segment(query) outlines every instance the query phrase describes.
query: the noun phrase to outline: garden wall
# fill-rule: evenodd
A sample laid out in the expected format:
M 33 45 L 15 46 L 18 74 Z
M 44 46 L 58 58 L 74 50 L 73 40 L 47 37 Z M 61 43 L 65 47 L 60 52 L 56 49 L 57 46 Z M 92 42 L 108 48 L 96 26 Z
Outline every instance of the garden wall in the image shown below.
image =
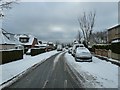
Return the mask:
M 5 51 L 0 51 L 0 64 L 3 64 L 14 61 L 21 59 L 23 59 L 23 50 L 3 50 Z
M 120 60 L 120 42 L 116 42 L 118 43 L 107 44 L 99 45 L 94 45 L 92 48 L 95 54 L 102 56 L 103 56 L 115 59 Z
M 45 49 L 43 48 L 32 48 L 31 51 L 31 56 L 34 56 L 45 52 Z

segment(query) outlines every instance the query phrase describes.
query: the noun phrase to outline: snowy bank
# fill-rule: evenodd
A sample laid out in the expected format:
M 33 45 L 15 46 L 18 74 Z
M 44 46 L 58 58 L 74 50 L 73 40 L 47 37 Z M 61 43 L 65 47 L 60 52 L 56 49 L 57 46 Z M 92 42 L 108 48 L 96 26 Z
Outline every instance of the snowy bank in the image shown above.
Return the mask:
M 72 70 L 77 73 L 76 74 L 76 75 L 79 79 L 79 76 L 82 76 L 83 80 L 79 80 L 83 83 L 84 83 L 84 87 L 87 88 L 118 88 L 118 69 L 119 67 L 109 62 L 103 61 L 93 56 L 93 62 L 76 62 L 74 58 L 74 56 L 73 58 L 70 54 L 66 53 L 65 56 L 67 64 L 70 66 L 71 70 Z
M 48 58 L 57 53 L 59 52 L 55 51 L 51 51 L 49 52 L 48 52 L 34 56 L 33 57 L 29 55 L 24 55 L 24 59 L 23 59 L 16 61 L 1 65 L 0 66 L 0 85 L 5 82 L 6 82 L 12 78 L 22 73 L 31 67 L 37 64 L 37 63 L 41 63 L 47 59 Z

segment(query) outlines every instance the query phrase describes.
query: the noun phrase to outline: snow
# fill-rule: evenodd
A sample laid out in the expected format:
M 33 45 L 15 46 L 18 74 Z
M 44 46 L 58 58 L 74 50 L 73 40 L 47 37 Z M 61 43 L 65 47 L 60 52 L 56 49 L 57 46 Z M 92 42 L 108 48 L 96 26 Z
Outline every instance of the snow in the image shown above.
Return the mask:
M 25 34 L 20 34 L 19 38 L 20 37 L 28 38 L 29 37 Z
M 76 50 L 75 56 L 78 57 L 91 57 L 91 53 L 90 52 L 87 48 L 83 47 L 78 47 Z
M 116 40 L 112 41 L 112 43 L 116 43 L 120 42 L 120 40 Z
M 5 44 L 6 43 L 11 44 L 10 40 L 5 36 L 3 35 L 2 30 L 1 28 L 0 30 L 0 44 Z
M 6 50 L 0 50 L 1 51 L 10 51 L 19 50 L 23 50 L 21 49 L 8 49 Z
M 18 41 L 20 37 L 25 38 L 29 38 L 29 41 L 26 43 L 22 43 L 21 41 L 21 44 L 26 45 L 32 45 L 33 42 L 35 37 L 32 35 L 21 34 L 19 35 L 15 35 L 15 37 Z
M 52 51 L 41 54 L 34 56 L 33 57 L 28 55 L 24 55 L 24 59 L 19 60 L 12 62 L 6 64 L 0 65 L 0 77 L 1 75 L 0 80 L 0 84 L 1 84 L 5 82 L 18 75 L 25 71 L 31 67 L 39 63 L 41 63 L 45 61 L 46 59 L 55 54 L 58 53 L 56 50 L 54 51 Z
M 107 29 L 109 30 L 116 27 L 120 25 L 120 24 L 116 24 L 112 26 Z
M 27 49 L 29 50 L 25 53 L 31 53 L 31 49 Z
M 76 62 L 74 58 L 75 57 L 73 57 L 69 54 L 67 53 L 65 54 L 66 62 L 75 73 L 76 71 L 76 76 L 78 77 L 77 73 L 83 77 L 83 81 L 81 82 L 83 82 L 85 87 L 88 88 L 118 88 L 118 69 L 119 67 L 109 62 L 107 62 L 103 60 L 103 61 L 93 56 L 93 62 Z
M 7 34 L 8 33 L 0 28 L 0 44 L 20 44 L 20 43 L 14 36 L 14 34 Z M 3 32 L 6 34 L 6 35 L 3 34 Z M 9 38 L 9 39 L 8 40 L 8 38 Z
M 33 42 L 35 37 L 31 35 L 29 35 L 29 42 L 27 43 L 24 44 L 26 45 L 32 45 Z

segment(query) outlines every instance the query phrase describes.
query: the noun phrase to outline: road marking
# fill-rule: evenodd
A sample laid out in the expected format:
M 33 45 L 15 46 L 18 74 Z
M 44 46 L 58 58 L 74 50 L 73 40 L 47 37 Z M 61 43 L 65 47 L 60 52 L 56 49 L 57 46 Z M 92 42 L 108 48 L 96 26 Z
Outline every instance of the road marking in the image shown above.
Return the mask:
M 65 80 L 64 83 L 64 88 L 67 88 L 67 80 Z
M 41 88 L 45 88 L 46 84 L 47 86 L 48 80 L 46 80 L 43 87 Z

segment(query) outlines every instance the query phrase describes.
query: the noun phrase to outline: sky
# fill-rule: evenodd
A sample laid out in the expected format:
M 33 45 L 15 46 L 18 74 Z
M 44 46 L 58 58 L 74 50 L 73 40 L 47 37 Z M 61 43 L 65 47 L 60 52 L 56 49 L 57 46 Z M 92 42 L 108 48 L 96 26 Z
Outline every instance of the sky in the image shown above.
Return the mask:
M 5 10 L 4 9 L 5 16 L 3 20 L 2 26 L 6 31 L 17 34 L 31 34 L 35 36 L 40 40 L 48 41 L 52 41 L 56 42 L 57 41 L 64 42 L 68 42 L 72 41 L 76 38 L 78 30 L 80 30 L 79 24 L 78 21 L 78 17 L 83 14 L 83 12 L 89 13 L 91 11 L 96 11 L 95 25 L 93 29 L 94 32 L 101 31 L 102 31 L 118 23 L 118 3 L 116 2 L 21 2 L 21 3 L 13 5 L 12 8 L 13 9 Z

